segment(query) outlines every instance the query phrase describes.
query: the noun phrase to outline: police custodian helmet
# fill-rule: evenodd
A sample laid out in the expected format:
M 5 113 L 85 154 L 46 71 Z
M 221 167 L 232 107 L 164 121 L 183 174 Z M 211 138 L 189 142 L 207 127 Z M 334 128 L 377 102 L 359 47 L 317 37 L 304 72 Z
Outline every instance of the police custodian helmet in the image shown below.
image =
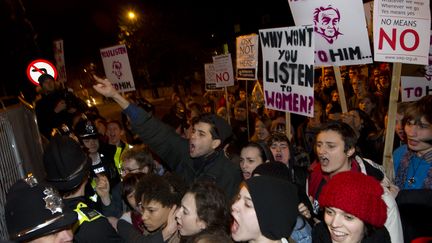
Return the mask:
M 56 136 L 51 139 L 44 152 L 43 156 L 43 160 L 47 176 L 46 177 L 46 181 L 52 185 L 61 192 L 68 192 L 73 190 L 81 184 L 89 172 L 89 159 L 86 153 L 82 149 L 78 142 L 67 136 Z
M 64 206 L 61 198 L 57 191 L 51 187 L 39 184 L 33 176 L 30 176 L 25 179 L 21 179 L 11 186 L 7 194 L 5 208 L 5 218 L 10 239 L 19 242 L 27 241 L 60 231 L 69 227 L 77 221 L 77 214 Z
M 95 125 L 91 120 L 85 119 L 81 119 L 76 125 L 74 130 L 79 139 L 85 139 L 98 138 L 98 133 Z

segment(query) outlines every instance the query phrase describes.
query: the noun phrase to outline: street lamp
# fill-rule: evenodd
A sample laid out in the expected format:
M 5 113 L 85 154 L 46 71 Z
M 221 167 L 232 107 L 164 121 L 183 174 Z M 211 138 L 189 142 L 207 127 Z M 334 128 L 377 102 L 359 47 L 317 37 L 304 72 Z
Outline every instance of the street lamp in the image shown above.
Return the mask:
M 130 8 L 131 9 L 121 11 L 121 14 L 119 20 L 119 27 L 120 31 L 119 36 L 119 43 L 122 44 L 126 44 L 127 48 L 132 48 L 132 45 L 136 42 L 134 34 L 138 31 L 141 25 L 142 18 L 141 20 L 139 13 L 139 12 L 134 9 Z
M 135 20 L 137 16 L 136 15 L 133 11 L 129 10 L 131 11 L 128 11 L 127 15 L 129 19 L 133 21 L 134 20 Z

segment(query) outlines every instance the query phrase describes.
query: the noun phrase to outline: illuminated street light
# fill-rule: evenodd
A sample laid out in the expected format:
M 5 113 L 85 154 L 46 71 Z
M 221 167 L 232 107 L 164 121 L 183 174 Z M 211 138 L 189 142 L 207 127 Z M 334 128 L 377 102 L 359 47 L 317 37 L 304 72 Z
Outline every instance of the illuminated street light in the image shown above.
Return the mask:
M 127 15 L 130 20 L 135 20 L 136 16 L 137 17 L 135 13 L 132 11 L 128 11 Z
M 142 22 L 143 20 L 139 10 L 132 8 L 128 8 L 130 9 L 125 9 L 122 11 L 120 11 L 121 15 L 119 17 L 119 26 L 120 32 L 118 36 L 119 36 L 119 44 L 125 44 L 128 48 L 132 48 L 136 43 L 137 42 L 135 34 L 141 27 Z

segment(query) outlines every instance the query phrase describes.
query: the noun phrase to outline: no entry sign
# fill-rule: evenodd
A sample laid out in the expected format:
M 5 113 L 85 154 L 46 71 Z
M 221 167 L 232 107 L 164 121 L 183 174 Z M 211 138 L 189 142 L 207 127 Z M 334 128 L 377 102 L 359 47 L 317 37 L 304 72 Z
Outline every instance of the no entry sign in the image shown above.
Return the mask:
M 33 61 L 29 64 L 27 68 L 26 73 L 30 81 L 36 85 L 39 85 L 38 79 L 41 75 L 45 73 L 50 75 L 54 77 L 54 80 L 58 79 L 57 78 L 58 73 L 54 65 L 50 62 L 46 60 L 42 59 L 38 59 L 38 60 Z

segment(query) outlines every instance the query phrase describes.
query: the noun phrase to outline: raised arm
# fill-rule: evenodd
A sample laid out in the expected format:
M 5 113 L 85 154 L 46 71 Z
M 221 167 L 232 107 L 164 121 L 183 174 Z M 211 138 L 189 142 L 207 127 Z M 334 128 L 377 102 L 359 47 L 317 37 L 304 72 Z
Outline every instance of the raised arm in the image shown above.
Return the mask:
M 122 109 L 126 109 L 129 105 L 130 103 L 119 93 L 117 91 L 112 85 L 110 81 L 107 79 L 103 79 L 95 75 L 93 75 L 94 78 L 97 82 L 97 84 L 93 85 L 93 88 L 99 93 L 108 98 L 112 98 L 115 102 L 119 104 Z
M 148 144 L 153 151 L 165 162 L 166 162 L 171 170 L 176 170 L 179 164 L 180 164 L 184 161 L 189 161 L 189 149 L 187 140 L 175 133 L 175 130 L 154 117 L 149 113 L 135 105 L 131 104 L 117 92 L 108 79 L 102 79 L 96 76 L 93 76 L 98 83 L 93 86 L 96 91 L 106 97 L 114 99 L 120 106 L 125 114 L 130 118 L 133 130 L 134 133 L 138 134 L 144 143 Z

